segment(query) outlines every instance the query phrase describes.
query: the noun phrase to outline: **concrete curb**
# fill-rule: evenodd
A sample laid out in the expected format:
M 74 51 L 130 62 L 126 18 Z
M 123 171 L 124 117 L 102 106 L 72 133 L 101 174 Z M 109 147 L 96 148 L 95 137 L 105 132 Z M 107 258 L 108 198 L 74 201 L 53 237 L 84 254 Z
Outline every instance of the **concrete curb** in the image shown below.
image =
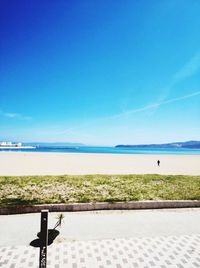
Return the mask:
M 146 209 L 151 209 L 174 208 L 189 208 L 200 207 L 200 201 L 196 200 L 162 200 L 158 201 L 140 201 L 122 202 L 118 202 L 110 203 L 106 202 L 98 203 L 81 203 L 59 204 L 46 204 L 42 205 L 24 206 L 10 207 L 0 208 L 0 215 L 16 214 L 31 213 L 38 213 L 43 209 L 47 209 L 51 212 L 70 212 L 83 211 L 106 210 L 123 210 Z

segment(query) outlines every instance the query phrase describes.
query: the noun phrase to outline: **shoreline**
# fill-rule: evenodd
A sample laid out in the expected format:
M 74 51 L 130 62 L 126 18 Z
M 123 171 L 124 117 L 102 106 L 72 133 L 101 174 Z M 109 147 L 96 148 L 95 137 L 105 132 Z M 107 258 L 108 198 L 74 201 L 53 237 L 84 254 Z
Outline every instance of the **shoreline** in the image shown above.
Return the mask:
M 200 155 L 186 155 L 140 154 L 115 154 L 93 153 L 66 153 L 22 152 L 12 152 L 0 152 L 0 164 L 1 162 L 0 176 L 16 176 L 39 175 L 72 175 L 107 174 L 151 174 L 174 175 L 200 175 Z M 160 167 L 157 166 L 157 160 L 160 159 Z

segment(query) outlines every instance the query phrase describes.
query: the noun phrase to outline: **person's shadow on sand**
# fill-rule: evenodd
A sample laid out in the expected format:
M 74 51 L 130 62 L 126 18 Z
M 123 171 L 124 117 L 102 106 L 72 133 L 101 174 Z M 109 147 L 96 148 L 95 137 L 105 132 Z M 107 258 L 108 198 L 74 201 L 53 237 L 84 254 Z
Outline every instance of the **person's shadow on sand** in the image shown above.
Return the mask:
M 55 239 L 59 234 L 60 232 L 58 230 L 54 229 L 48 229 L 48 246 L 52 244 Z M 34 239 L 34 240 L 30 242 L 30 246 L 35 247 L 40 247 L 41 245 L 41 240 L 40 238 L 41 234 L 40 232 L 37 234 L 38 238 L 39 239 Z

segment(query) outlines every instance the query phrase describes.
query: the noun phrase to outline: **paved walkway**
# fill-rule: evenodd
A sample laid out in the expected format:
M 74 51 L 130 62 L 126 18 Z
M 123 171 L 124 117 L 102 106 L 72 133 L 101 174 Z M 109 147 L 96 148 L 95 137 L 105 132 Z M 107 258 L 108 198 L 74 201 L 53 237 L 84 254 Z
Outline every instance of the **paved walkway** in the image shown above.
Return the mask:
M 158 237 L 141 238 L 119 239 L 84 241 L 67 242 L 58 244 L 54 244 L 48 247 L 48 260 L 47 267 L 52 268 L 102 268 L 106 267 L 115 268 L 147 268 L 152 267 L 159 268 L 195 268 L 200 267 L 200 235 L 180 236 Z M 0 247 L 0 267 L 5 268 L 21 268 L 38 267 L 38 263 L 39 249 L 25 246 L 21 246 L 17 247 Z
M 114 211 L 73 212 L 68 212 L 64 213 L 65 216 L 64 221 L 60 230 L 60 234 L 57 239 L 64 242 L 79 240 L 97 240 L 117 238 L 165 236 L 187 235 L 200 234 L 200 208 L 195 208 L 191 209 L 171 209 L 149 210 Z M 36 235 L 40 228 L 40 213 L 33 214 L 11 215 L 4 215 L 0 216 L 0 246 L 15 246 L 24 245 L 28 246 L 33 239 L 37 238 Z M 53 228 L 57 220 L 56 218 L 57 213 L 49 213 L 49 228 Z
M 125 211 L 109 211 L 95 212 L 73 213 L 65 213 L 64 223 L 60 230 L 61 234 L 56 239 L 52 245 L 48 247 L 48 268 L 128 268 L 192 268 L 200 267 L 200 209 L 185 209 Z M 30 242 L 35 239 L 40 226 L 40 214 L 27 214 L 23 215 L 18 215 L 0 216 L 0 268 L 21 268 L 38 267 L 39 249 L 29 246 Z M 49 213 L 49 228 L 53 227 L 56 221 L 55 217 L 57 213 Z

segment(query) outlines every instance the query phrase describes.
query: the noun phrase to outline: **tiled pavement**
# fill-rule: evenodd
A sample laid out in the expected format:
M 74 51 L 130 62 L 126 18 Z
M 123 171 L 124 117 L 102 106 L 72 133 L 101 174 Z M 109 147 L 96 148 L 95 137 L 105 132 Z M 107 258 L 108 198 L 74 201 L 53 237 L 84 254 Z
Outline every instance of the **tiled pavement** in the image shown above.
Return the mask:
M 148 268 L 152 267 L 169 268 L 195 268 L 200 267 L 200 235 L 181 235 L 183 236 L 153 237 L 122 239 L 93 240 L 89 241 L 77 241 L 71 242 L 55 243 L 48 247 L 48 268 L 97 268 L 102 268 L 106 267 L 111 268 Z M 0 268 L 21 268 L 38 267 L 39 249 L 28 246 L 21 246 L 17 247 L 0 247 Z

